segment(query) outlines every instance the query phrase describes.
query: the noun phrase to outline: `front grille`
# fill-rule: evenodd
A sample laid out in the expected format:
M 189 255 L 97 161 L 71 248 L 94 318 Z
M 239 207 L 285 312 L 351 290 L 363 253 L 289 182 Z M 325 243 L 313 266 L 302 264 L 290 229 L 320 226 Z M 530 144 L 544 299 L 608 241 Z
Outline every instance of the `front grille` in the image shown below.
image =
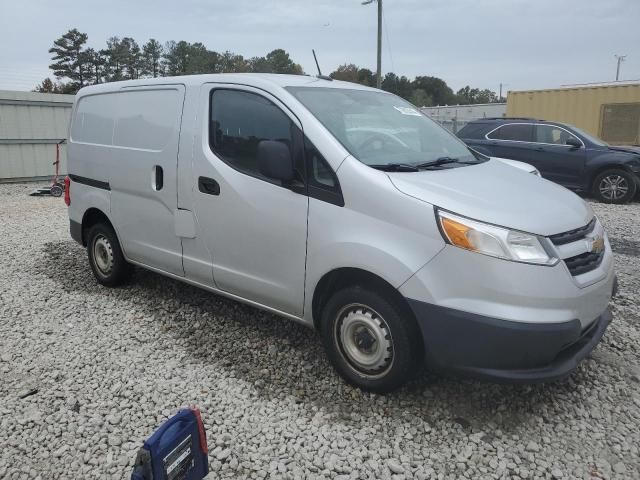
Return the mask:
M 593 231 L 596 221 L 595 216 L 588 224 L 582 227 L 576 229 L 561 233 L 553 235 L 549 237 L 553 244 L 557 246 L 567 244 L 579 240 L 585 236 Z
M 591 271 L 597 268 L 601 263 L 604 256 L 604 251 L 598 253 L 594 252 L 588 252 L 568 258 L 564 259 L 564 261 L 568 268 L 572 276 L 577 276 Z

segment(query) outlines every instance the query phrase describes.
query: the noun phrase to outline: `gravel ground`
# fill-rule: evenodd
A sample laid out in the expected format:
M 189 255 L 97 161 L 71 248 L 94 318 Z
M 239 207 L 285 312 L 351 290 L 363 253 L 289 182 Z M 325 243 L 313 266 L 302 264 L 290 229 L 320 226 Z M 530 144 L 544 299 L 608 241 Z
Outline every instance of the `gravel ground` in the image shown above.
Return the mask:
M 139 269 L 132 284 L 120 289 L 99 288 L 91 275 L 84 250 L 69 238 L 65 206 L 61 199 L 27 197 L 33 185 L 0 185 L 0 397 L 0 478 L 128 478 L 137 449 L 156 426 L 186 404 L 200 405 L 209 439 L 211 478 L 441 478 L 640 478 L 640 333 L 638 329 L 640 290 L 640 203 L 624 206 L 593 205 L 612 237 L 620 280 L 620 294 L 613 304 L 615 319 L 600 346 L 567 381 L 535 386 L 496 385 L 424 375 L 399 392 L 385 396 L 365 394 L 344 384 L 330 368 L 317 335 L 302 326 Z

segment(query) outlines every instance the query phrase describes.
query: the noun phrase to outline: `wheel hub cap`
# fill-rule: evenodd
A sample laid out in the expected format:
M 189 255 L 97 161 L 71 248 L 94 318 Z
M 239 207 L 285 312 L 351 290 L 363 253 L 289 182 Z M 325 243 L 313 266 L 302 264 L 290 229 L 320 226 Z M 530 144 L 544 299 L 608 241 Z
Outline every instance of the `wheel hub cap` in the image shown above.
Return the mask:
M 618 200 L 624 197 L 627 193 L 629 189 L 629 186 L 625 178 L 619 175 L 610 175 L 603 178 L 599 186 L 599 190 L 603 197 L 612 200 Z
M 108 239 L 101 235 L 95 238 L 93 249 L 94 259 L 97 268 L 102 274 L 107 275 L 111 272 L 114 263 L 114 259 L 112 247 Z
M 342 356 L 355 371 L 371 377 L 378 377 L 384 375 L 393 364 L 393 344 L 389 328 L 383 318 L 372 309 L 363 305 L 349 305 L 339 312 L 335 333 Z

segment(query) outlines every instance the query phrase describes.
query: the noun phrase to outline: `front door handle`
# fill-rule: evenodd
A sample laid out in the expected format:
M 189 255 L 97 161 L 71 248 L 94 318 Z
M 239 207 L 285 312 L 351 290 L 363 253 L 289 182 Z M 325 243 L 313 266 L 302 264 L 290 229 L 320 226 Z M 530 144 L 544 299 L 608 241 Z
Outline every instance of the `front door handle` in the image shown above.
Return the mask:
M 158 191 L 162 190 L 163 186 L 164 179 L 162 166 L 156 165 L 154 168 L 154 188 L 157 192 Z
M 205 177 L 198 177 L 198 188 L 200 192 L 211 195 L 216 195 L 216 196 L 220 194 L 220 187 L 217 181 L 211 178 Z

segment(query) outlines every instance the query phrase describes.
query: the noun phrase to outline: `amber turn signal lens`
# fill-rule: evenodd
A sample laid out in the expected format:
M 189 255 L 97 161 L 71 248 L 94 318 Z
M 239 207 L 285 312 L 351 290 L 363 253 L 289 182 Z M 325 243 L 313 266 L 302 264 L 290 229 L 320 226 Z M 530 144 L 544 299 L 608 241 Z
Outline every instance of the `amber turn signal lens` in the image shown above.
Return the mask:
M 476 250 L 476 247 L 471 242 L 467 235 L 472 229 L 469 227 L 446 217 L 441 217 L 441 225 L 447 237 L 452 244 L 459 247 L 471 250 Z

